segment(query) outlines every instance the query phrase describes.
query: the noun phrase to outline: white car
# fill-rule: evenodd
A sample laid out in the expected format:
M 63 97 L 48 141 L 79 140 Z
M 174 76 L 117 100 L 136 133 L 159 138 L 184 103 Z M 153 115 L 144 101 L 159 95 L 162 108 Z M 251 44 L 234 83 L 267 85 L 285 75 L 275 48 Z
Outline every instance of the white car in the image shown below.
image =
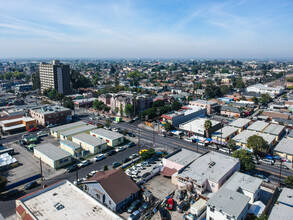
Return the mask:
M 105 158 L 105 155 L 104 154 L 101 154 L 97 155 L 94 159 L 96 162 L 101 160 Z
M 190 142 L 192 143 L 193 141 L 193 139 L 189 138 L 184 138 L 185 141 Z
M 112 131 L 117 132 L 118 132 L 118 128 L 113 128 Z
M 219 147 L 219 151 L 226 152 L 224 153 L 229 153 L 229 149 L 221 147 L 220 149 Z
M 79 178 L 76 182 L 76 180 L 72 183 L 75 185 L 79 184 L 86 180 L 86 178 Z
M 133 159 L 139 157 L 139 155 L 137 154 L 133 154 L 128 158 Z
M 84 167 L 90 164 L 91 162 L 89 160 L 85 160 L 83 161 L 82 161 L 76 165 L 80 168 L 83 167 Z
M 115 151 L 118 152 L 122 151 L 126 149 L 126 148 L 122 146 L 117 148 L 116 147 Z
M 118 124 L 120 122 L 117 121 L 113 121 L 114 124 Z
M 37 134 L 38 137 L 43 137 L 48 135 L 48 133 L 44 131 L 41 131 L 37 132 Z

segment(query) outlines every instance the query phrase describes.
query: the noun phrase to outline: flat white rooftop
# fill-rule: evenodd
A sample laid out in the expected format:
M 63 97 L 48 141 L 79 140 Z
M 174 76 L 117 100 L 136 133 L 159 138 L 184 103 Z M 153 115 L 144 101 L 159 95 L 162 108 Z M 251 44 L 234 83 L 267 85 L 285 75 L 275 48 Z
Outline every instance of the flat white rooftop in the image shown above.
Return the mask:
M 198 119 L 191 120 L 185 123 L 179 125 L 179 128 L 186 131 L 189 131 L 200 134 L 204 134 L 205 131 L 204 124 L 207 119 L 205 118 L 196 118 Z M 218 124 L 220 124 L 220 122 L 213 120 L 208 119 L 212 122 L 212 127 Z
M 79 189 L 70 182 L 66 180 L 64 180 L 46 188 L 24 197 L 19 199 L 30 212 L 38 219 L 54 219 L 56 220 L 61 219 L 80 220 L 84 219 L 89 220 L 103 219 L 108 220 L 119 220 L 123 218 L 121 218 L 110 210 L 105 207 L 97 201 Z

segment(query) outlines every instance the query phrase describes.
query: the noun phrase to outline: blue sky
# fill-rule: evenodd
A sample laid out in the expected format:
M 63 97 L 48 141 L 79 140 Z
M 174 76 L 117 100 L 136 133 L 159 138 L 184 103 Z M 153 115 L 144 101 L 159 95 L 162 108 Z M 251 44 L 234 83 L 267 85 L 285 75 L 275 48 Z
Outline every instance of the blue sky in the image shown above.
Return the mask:
M 157 58 L 161 57 L 168 58 L 293 58 L 293 0 L 287 0 L 196 0 L 78 0 L 28 0 L 6 1 L 2 0 L 0 6 L 0 57 L 56 57 L 60 58 L 81 57 L 110 58 Z

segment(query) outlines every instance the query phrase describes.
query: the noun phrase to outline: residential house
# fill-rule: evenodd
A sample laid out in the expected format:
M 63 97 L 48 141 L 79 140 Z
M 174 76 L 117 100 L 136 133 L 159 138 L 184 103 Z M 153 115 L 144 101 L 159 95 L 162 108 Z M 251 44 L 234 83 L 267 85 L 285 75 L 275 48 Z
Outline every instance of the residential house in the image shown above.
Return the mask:
M 229 126 L 226 126 L 218 130 L 211 135 L 211 137 L 215 143 L 218 143 L 224 145 L 236 135 L 237 135 L 238 131 L 238 128 L 233 127 Z
M 293 142 L 291 138 L 283 138 L 276 146 L 274 149 L 274 153 L 282 158 L 284 158 L 292 162 L 293 162 Z
M 238 118 L 240 119 L 237 119 L 230 123 L 229 126 L 233 127 L 238 128 L 239 133 L 240 132 L 247 128 L 250 125 L 251 121 L 252 120 L 242 118 Z
M 223 106 L 221 106 L 221 115 L 227 116 L 230 117 L 235 117 L 239 118 L 245 115 L 244 114 L 244 113 L 242 109 L 237 107 L 225 105 Z

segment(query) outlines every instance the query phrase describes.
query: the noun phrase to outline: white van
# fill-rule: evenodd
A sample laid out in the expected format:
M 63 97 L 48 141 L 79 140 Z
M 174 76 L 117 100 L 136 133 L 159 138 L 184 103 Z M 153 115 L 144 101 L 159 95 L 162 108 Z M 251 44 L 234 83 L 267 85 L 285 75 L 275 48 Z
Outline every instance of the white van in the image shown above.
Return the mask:
M 201 215 L 203 215 L 203 214 L 206 210 L 207 205 L 206 204 L 207 201 L 201 198 L 195 202 L 191 207 L 187 215 L 186 214 L 186 218 L 187 220 L 202 219 L 201 217 L 205 217 Z

